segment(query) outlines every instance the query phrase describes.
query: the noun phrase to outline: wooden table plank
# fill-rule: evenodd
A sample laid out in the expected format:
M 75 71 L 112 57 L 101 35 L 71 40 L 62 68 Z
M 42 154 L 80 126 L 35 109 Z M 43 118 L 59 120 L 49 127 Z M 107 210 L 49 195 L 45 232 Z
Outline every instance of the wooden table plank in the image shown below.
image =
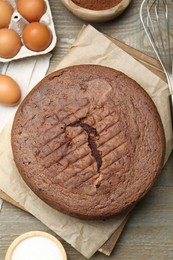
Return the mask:
M 127 259 L 132 259 L 136 260 L 141 259 L 158 259 L 158 258 L 167 260 L 173 257 L 173 206 L 173 191 L 172 187 L 154 187 L 151 191 L 139 204 L 134 210 L 125 230 L 119 241 L 118 245 L 109 259 L 120 259 L 122 260 Z M 25 232 L 33 230 L 41 230 L 50 232 L 48 228 L 29 214 L 25 213 L 21 210 L 14 207 L 8 204 L 6 202 L 0 215 L 0 259 L 4 259 L 4 254 L 10 243 L 19 235 Z M 70 245 L 60 239 L 68 252 L 69 260 L 76 260 L 74 259 L 84 260 L 85 258 L 79 254 L 76 250 L 72 249 Z M 94 257 L 90 258 L 93 260 L 102 259 L 107 259 L 107 257 L 97 253 Z

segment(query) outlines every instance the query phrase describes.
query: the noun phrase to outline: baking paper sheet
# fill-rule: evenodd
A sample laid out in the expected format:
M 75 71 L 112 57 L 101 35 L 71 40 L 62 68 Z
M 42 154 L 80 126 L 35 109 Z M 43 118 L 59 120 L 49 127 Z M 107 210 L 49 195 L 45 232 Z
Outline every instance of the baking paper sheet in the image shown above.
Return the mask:
M 81 220 L 67 216 L 53 209 L 40 200 L 26 185 L 20 176 L 13 161 L 10 139 L 12 120 L 5 127 L 0 136 L 0 163 L 1 167 L 0 172 L 0 188 L 11 197 L 22 205 L 27 210 L 70 244 L 85 256 L 88 258 L 92 256 L 110 236 L 117 228 L 123 220 L 127 213 L 104 221 L 89 221 Z M 78 38 L 73 45 L 68 54 L 58 66 L 57 68 L 60 68 L 76 64 L 86 64 L 90 63 L 108 66 L 122 71 L 135 80 L 146 90 L 153 99 L 160 113 L 166 135 L 166 143 L 167 147 L 166 154 L 166 161 L 169 156 L 172 149 L 172 134 L 169 108 L 168 95 L 169 94 L 167 84 L 147 69 L 124 51 L 117 47 L 106 37 L 91 26 L 86 26 L 81 32 Z

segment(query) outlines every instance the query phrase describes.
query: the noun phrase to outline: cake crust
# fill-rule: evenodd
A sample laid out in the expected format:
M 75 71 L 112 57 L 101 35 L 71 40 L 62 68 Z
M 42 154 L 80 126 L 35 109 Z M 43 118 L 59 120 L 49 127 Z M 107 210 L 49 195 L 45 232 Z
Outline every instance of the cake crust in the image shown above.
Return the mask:
M 163 127 L 157 110 L 153 102 L 146 92 L 133 80 L 122 73 L 113 69 L 96 65 L 78 65 L 59 70 L 45 77 L 28 95 L 24 100 L 16 113 L 12 129 L 12 148 L 15 162 L 20 174 L 28 186 L 44 201 L 52 207 L 60 211 L 73 216 L 86 219 L 101 219 L 116 215 L 122 212 L 142 198 L 153 185 L 163 165 L 165 152 L 165 139 Z

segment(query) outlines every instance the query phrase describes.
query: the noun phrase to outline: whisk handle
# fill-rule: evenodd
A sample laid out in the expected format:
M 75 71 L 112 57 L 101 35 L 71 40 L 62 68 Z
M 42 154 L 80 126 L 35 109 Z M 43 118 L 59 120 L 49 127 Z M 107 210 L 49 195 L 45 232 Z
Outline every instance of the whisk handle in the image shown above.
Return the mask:
M 170 107 L 171 116 L 172 124 L 172 128 L 173 126 L 173 94 L 171 94 L 169 95 Z

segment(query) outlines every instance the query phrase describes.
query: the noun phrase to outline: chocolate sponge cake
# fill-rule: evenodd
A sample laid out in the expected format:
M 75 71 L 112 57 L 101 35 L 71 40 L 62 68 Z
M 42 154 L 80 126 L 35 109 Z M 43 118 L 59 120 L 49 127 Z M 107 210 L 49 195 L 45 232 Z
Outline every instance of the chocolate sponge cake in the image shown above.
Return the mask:
M 12 145 L 14 160 L 21 175 L 28 186 L 45 202 L 56 209 L 70 215 L 87 219 L 97 219 L 109 217 L 120 213 L 143 197 L 153 184 L 157 177 L 163 165 L 165 150 L 165 137 L 160 117 L 154 104 L 146 92 L 133 80 L 122 73 L 110 68 L 94 65 L 80 65 L 62 69 L 47 76 L 32 90 L 19 107 L 14 120 L 12 131 Z

